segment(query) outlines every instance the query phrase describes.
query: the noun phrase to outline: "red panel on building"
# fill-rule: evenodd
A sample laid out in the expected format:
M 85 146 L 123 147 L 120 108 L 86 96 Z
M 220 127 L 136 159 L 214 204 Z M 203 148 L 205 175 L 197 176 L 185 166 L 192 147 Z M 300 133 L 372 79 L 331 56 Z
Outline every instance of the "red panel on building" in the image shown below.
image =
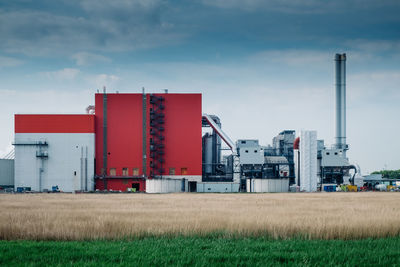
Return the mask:
M 128 187 L 129 188 L 135 188 L 137 192 L 138 191 L 145 191 L 145 180 L 143 179 L 127 178 L 108 178 L 107 181 L 107 189 L 110 190 L 126 192 Z M 105 190 L 103 180 L 99 179 L 96 182 L 96 189 L 101 190 Z
M 165 117 L 164 134 L 165 138 L 164 142 L 165 146 L 165 162 L 163 165 L 164 175 L 174 174 L 175 175 L 202 175 L 202 129 L 201 94 L 157 94 L 155 95 L 164 97 L 164 111 Z M 148 167 L 151 163 L 151 158 L 148 156 Z M 148 128 L 148 141 L 151 136 L 149 133 L 149 125 Z M 149 98 L 148 96 L 148 105 L 150 108 Z M 150 154 L 149 148 L 147 154 Z
M 97 179 L 96 188 L 102 190 L 105 186 L 109 189 L 123 191 L 132 186 L 131 181 L 126 182 L 125 178 L 115 178 L 123 175 L 139 179 L 143 174 L 143 94 L 107 94 L 107 117 L 107 138 L 106 142 L 107 148 L 107 170 L 106 174 L 109 178 Z M 169 175 L 171 168 L 175 175 L 202 175 L 202 152 L 201 123 L 202 119 L 201 108 L 201 94 L 156 94 L 164 98 L 165 114 L 164 130 L 163 134 L 165 149 L 163 168 L 163 175 Z M 103 103 L 104 94 L 96 94 L 95 104 L 96 112 L 96 175 L 103 176 L 103 148 L 104 144 L 103 131 L 104 112 Z M 150 110 L 152 106 L 150 102 L 150 94 L 146 94 L 147 101 L 146 106 L 146 123 L 147 171 L 145 176 L 149 176 L 151 163 L 150 152 Z M 145 190 L 143 185 L 139 190 Z
M 82 115 L 40 114 L 15 114 L 15 133 L 95 133 L 95 116 L 87 114 Z
M 142 94 L 107 94 L 107 171 L 107 175 L 110 175 L 110 169 L 115 169 L 115 175 L 122 176 L 122 169 L 127 167 L 129 176 L 133 176 L 134 169 L 138 169 L 139 173 L 134 175 L 138 176 L 143 174 L 142 169 Z M 103 146 L 104 142 L 103 133 L 103 94 L 96 94 L 95 104 L 96 122 L 96 174 L 101 175 L 103 166 Z

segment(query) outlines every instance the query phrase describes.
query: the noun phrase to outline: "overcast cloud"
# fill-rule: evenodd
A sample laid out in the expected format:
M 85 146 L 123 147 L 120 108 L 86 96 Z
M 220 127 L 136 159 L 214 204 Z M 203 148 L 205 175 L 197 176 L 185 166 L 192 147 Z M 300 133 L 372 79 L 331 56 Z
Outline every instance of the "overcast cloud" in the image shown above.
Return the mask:
M 397 153 L 400 149 L 398 137 L 400 108 L 400 1 L 378 1 L 369 0 L 333 1 L 301 0 L 290 1 L 232 0 L 165 1 L 161 0 L 126 0 L 42 1 L 17 0 L 0 3 L 0 124 L 0 157 L 12 149 L 14 113 L 82 113 L 87 105 L 93 104 L 95 91 L 105 86 L 112 92 L 140 92 L 143 86 L 150 92 L 159 92 L 167 87 L 170 92 L 199 92 L 203 94 L 203 111 L 220 116 L 224 130 L 233 138 L 258 138 L 263 145 L 270 144 L 273 136 L 285 129 L 315 129 L 326 144 L 331 145 L 334 139 L 334 53 L 344 52 L 348 53 L 347 70 L 348 105 L 347 130 L 350 161 L 360 164 L 363 173 L 384 168 L 400 168 Z

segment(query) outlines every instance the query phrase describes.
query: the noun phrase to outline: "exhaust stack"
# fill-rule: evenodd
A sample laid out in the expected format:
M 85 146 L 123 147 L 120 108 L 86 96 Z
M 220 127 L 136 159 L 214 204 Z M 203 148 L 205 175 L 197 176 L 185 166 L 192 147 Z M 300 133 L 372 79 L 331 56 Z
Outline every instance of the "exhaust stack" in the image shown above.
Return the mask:
M 346 54 L 335 54 L 335 70 L 336 78 L 335 82 L 336 90 L 336 120 L 335 147 L 338 149 L 343 149 L 343 156 L 346 157 L 346 150 L 348 150 L 348 147 L 346 143 Z

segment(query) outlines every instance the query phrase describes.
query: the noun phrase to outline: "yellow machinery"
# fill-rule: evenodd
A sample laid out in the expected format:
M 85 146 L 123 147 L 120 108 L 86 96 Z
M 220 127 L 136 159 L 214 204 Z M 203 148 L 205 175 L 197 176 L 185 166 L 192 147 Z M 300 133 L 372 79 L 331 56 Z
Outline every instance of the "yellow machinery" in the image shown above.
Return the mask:
M 347 185 L 347 191 L 350 192 L 357 192 L 357 186 L 355 185 Z

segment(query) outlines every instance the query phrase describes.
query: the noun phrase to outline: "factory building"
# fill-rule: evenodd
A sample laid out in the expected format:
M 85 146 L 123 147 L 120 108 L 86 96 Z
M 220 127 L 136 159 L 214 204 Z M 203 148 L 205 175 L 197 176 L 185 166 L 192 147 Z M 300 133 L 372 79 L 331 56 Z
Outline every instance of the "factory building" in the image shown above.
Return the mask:
M 196 182 L 201 182 L 202 172 L 202 141 L 201 130 L 202 124 L 201 101 L 201 94 L 121 94 L 117 93 L 107 94 L 95 95 L 96 140 L 96 189 L 103 190 L 118 190 L 125 191 L 129 188 L 133 188 L 137 191 L 146 191 L 146 180 L 163 178 L 178 179 L 185 179 L 192 188 Z
M 277 136 L 273 138 L 273 151 L 275 152 L 274 156 L 280 156 L 286 158 L 288 162 L 289 168 L 288 176 L 290 180 L 290 184 L 293 184 L 294 182 L 295 175 L 294 170 L 294 158 L 293 149 L 294 141 L 296 137 L 296 134 L 294 130 L 287 130 L 280 132 Z
M 66 192 L 102 190 L 117 191 L 145 191 L 147 182 L 152 189 L 165 184 L 168 188 L 172 186 L 167 181 L 174 185 L 174 191 L 178 190 L 176 179 L 183 180 L 179 187 L 179 191 L 195 187 L 197 182 L 201 182 L 202 172 L 202 142 L 201 129 L 202 125 L 201 94 L 112 94 L 104 93 L 95 95 L 95 112 L 88 110 L 92 114 L 74 115 L 15 115 L 15 191 L 19 188 L 35 191 L 49 191 L 54 189 Z M 158 179 L 164 179 L 159 186 Z
M 203 135 L 202 140 L 202 148 L 203 171 L 203 180 L 208 181 L 221 180 L 226 173 L 225 167 L 221 162 L 221 149 L 222 145 L 221 138 L 216 131 L 217 130 L 212 129 L 212 132 L 207 132 Z M 214 115 L 210 115 L 210 117 L 215 123 L 221 129 L 221 123 L 220 118 Z M 202 120 L 202 127 L 207 128 L 211 128 L 205 117 Z
M 15 115 L 15 191 L 19 188 L 30 191 L 49 191 L 56 187 L 65 192 L 82 191 L 92 191 L 94 187 L 94 161 L 95 139 L 95 119 L 94 115 Z
M 321 191 L 326 187 L 330 187 L 342 184 L 354 184 L 355 179 L 360 176 L 360 172 L 355 165 L 350 164 L 349 160 L 346 155 L 346 151 L 350 148 L 346 142 L 346 54 L 335 54 L 335 63 L 335 144 L 331 147 L 326 147 L 323 140 L 316 140 L 316 135 L 312 134 L 312 138 L 310 140 L 310 133 L 304 133 L 304 137 L 300 137 L 295 140 L 294 147 L 294 157 L 296 180 L 296 185 L 306 191 L 316 191 L 317 183 Z M 306 141 L 306 145 L 301 143 Z
M 15 115 L 15 190 L 52 191 L 74 192 L 79 191 L 107 191 L 163 193 L 176 192 L 288 192 L 290 185 L 301 191 L 316 191 L 318 186 L 354 183 L 356 168 L 350 164 L 346 154 L 348 147 L 346 140 L 346 121 L 345 54 L 336 54 L 335 59 L 336 65 L 336 138 L 334 147 L 327 148 L 322 140 L 317 140 L 317 131 L 302 131 L 297 139 L 295 130 L 284 130 L 274 137 L 271 145 L 263 146 L 256 139 L 239 139 L 234 143 L 222 129 L 222 122 L 218 116 L 202 113 L 201 94 L 175 94 L 165 93 L 159 94 L 139 93 L 96 93 L 95 98 L 95 105 L 87 108 L 86 114 L 76 115 Z

